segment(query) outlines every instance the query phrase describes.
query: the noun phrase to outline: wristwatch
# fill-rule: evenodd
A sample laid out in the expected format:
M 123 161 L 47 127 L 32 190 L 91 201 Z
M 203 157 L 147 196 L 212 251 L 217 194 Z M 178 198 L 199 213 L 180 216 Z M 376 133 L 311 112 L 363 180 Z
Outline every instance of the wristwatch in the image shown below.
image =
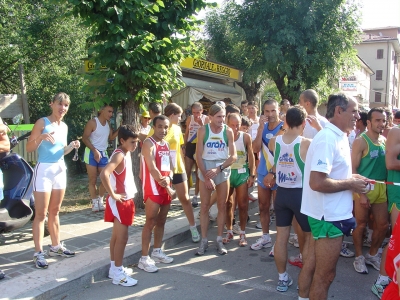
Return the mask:
M 219 165 L 220 171 L 223 171 L 224 169 L 223 165 L 221 163 L 220 167 Z
M 276 173 L 271 171 L 268 173 L 271 173 L 273 175 L 273 179 L 276 179 Z

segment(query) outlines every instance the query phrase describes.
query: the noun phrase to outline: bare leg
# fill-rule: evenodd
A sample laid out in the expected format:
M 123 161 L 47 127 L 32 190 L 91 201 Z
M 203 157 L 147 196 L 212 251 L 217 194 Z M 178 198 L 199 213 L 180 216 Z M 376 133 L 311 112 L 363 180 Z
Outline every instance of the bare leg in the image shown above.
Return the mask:
M 229 186 L 229 182 L 228 180 L 223 182 L 216 186 L 216 191 L 218 195 L 217 199 L 218 215 L 217 219 L 218 231 L 218 236 L 222 236 L 223 233 L 226 214 L 226 204 L 228 196 Z
M 181 204 L 187 218 L 190 226 L 194 226 L 195 224 L 194 216 L 193 211 L 191 204 L 189 200 L 188 188 L 187 181 L 184 181 L 184 182 L 174 185 L 177 195 L 178 198 Z
M 51 238 L 52 244 L 52 246 L 56 246 L 60 244 L 60 239 L 59 230 L 60 226 L 59 217 L 59 211 L 64 197 L 65 191 L 64 189 L 60 190 L 52 190 L 50 198 L 49 206 L 48 211 L 49 211 L 48 220 L 48 226 Z
M 227 230 L 232 230 L 233 214 L 234 209 L 233 204 L 234 201 L 233 196 L 234 189 L 230 187 L 228 199 L 226 205 L 226 221 L 225 223 Z
M 245 228 L 247 223 L 248 213 L 248 209 L 249 203 L 247 193 L 247 183 L 245 183 L 236 188 L 236 201 L 238 206 L 239 214 L 240 226 L 242 231 L 245 231 Z
M 284 227 L 278 227 L 277 225 L 277 233 L 276 240 L 274 248 L 274 258 L 277 269 L 280 274 L 284 273 L 286 270 L 286 265 L 288 253 L 287 252 L 287 245 L 290 233 L 290 226 Z
M 362 249 L 364 233 L 367 223 L 369 219 L 369 211 L 368 209 L 361 206 L 359 202 L 359 199 L 355 199 L 354 204 L 354 212 L 356 220 L 357 225 L 352 234 L 355 251 L 355 256 L 358 257 L 363 254 Z
M 209 215 L 210 203 L 211 193 L 212 191 L 207 189 L 204 182 L 200 180 L 199 181 L 200 186 L 201 206 L 200 220 L 201 230 L 201 234 L 202 238 L 207 238 L 208 227 L 209 223 Z
M 101 181 L 100 180 L 100 184 L 98 189 L 98 193 L 100 197 L 103 197 L 106 191 Z M 104 168 L 98 168 L 98 171 L 97 176 L 99 176 L 101 172 Z M 97 178 L 96 179 L 97 181 Z
M 34 192 L 35 202 L 35 216 L 34 220 L 32 224 L 32 229 L 33 237 L 35 248 L 35 252 L 43 251 L 44 224 L 48 209 L 50 198 L 50 192 Z
M 304 237 L 305 242 L 302 254 L 303 266 L 300 272 L 298 280 L 299 290 L 299 296 L 303 298 L 309 298 L 309 294 L 311 285 L 313 279 L 315 268 L 315 241 L 312 236 L 310 232 L 306 232 L 308 233 L 304 233 Z
M 119 222 L 117 218 L 114 218 L 113 236 L 115 232 L 115 236 L 116 234 L 113 250 L 113 257 L 110 259 L 115 261 L 115 266 L 119 267 L 122 266 L 124 253 L 125 249 L 128 239 L 128 226 L 124 225 Z M 110 244 L 110 250 L 111 248 L 111 242 Z
M 329 288 L 335 277 L 336 273 L 336 267 L 342 245 L 343 237 L 337 238 L 326 238 L 318 239 L 315 243 L 315 256 L 316 260 L 315 271 L 313 279 L 310 290 L 310 300 L 322 300 L 327 299 L 328 293 Z
M 269 189 L 265 189 L 258 185 L 258 198 L 259 202 L 260 218 L 261 223 L 263 232 L 265 234 L 269 233 L 269 228 L 270 216 L 269 212 L 271 196 L 271 190 Z
M 164 235 L 164 231 L 167 215 L 170 208 L 170 204 L 166 205 L 159 206 L 161 207 L 157 216 L 156 223 L 154 230 L 154 248 L 161 248 L 163 235 Z
M 158 214 L 160 210 L 160 205 L 154 202 L 149 199 L 147 199 L 145 207 L 146 219 L 146 221 L 142 231 L 142 256 L 148 256 L 149 252 L 152 233 L 154 227 L 155 227 L 157 219 Z
M 373 232 L 371 242 L 371 246 L 369 252 L 370 255 L 376 255 L 384 240 L 389 226 L 388 221 L 388 217 L 387 202 L 384 203 L 372 204 L 371 208 L 374 218 L 375 222 L 375 226 Z
M 86 164 L 86 169 L 87 169 L 89 184 L 88 182 L 88 187 L 91 199 L 96 199 L 97 197 L 97 187 L 96 185 L 98 173 L 97 167 Z

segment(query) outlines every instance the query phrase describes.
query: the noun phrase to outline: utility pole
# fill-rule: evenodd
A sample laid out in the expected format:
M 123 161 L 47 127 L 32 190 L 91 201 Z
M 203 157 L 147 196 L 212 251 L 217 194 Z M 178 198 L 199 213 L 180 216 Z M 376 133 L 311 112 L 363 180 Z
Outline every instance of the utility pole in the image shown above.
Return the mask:
M 30 121 L 28 104 L 26 92 L 26 88 L 24 76 L 24 69 L 22 64 L 19 64 L 19 75 L 20 79 L 22 107 L 23 113 L 23 117 L 25 121 L 25 124 L 30 124 Z

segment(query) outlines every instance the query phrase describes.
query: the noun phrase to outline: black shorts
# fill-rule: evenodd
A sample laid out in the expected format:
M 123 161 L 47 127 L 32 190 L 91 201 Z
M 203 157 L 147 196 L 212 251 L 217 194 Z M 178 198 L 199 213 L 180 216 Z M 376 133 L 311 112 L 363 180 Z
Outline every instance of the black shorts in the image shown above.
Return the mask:
M 310 232 L 311 230 L 308 221 L 308 217 L 300 212 L 301 207 L 302 193 L 302 188 L 283 188 L 278 186 L 274 206 L 276 218 L 276 226 L 281 227 L 286 227 L 291 225 L 292 223 L 293 216 L 295 216 L 297 221 L 304 232 Z
M 192 143 L 188 142 L 187 144 L 186 142 L 185 157 L 191 158 L 189 159 L 195 160 L 194 155 L 195 155 L 196 147 L 196 143 Z
M 183 174 L 174 174 L 173 177 L 172 184 L 178 184 L 183 182 L 187 180 L 187 176 L 186 173 L 181 173 Z

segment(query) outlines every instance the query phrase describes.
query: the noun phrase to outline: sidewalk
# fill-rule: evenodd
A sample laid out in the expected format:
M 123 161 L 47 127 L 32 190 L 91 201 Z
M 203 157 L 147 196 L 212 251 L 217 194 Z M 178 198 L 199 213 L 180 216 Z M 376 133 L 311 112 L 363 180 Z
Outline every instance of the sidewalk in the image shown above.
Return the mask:
M 93 213 L 89 208 L 81 211 L 60 215 L 61 226 L 60 231 L 61 237 L 69 249 L 77 253 L 76 258 L 46 257 L 50 267 L 46 270 L 35 269 L 32 259 L 34 253 L 31 228 L 31 222 L 20 230 L 6 234 L 0 235 L 0 268 L 6 272 L 6 278 L 0 281 L 0 299 L 32 299 L 44 299 L 55 298 L 77 285 L 83 286 L 98 278 L 107 277 L 109 265 L 109 241 L 113 224 L 103 222 L 103 213 Z M 165 228 L 164 241 L 165 247 L 171 247 L 184 240 L 190 238 L 189 226 L 178 199 L 174 199 L 172 203 Z M 125 254 L 124 265 L 136 264 L 141 256 L 141 233 L 145 218 L 143 210 L 138 210 L 135 217 L 135 222 L 129 229 L 129 238 Z M 194 212 L 197 225 L 199 225 L 198 214 L 199 208 L 195 208 Z M 50 237 L 45 237 L 44 245 L 50 244 Z M 250 203 L 250 208 L 257 208 L 257 202 Z M 43 250 L 49 250 L 46 245 Z M 193 194 L 193 188 L 189 193 Z

